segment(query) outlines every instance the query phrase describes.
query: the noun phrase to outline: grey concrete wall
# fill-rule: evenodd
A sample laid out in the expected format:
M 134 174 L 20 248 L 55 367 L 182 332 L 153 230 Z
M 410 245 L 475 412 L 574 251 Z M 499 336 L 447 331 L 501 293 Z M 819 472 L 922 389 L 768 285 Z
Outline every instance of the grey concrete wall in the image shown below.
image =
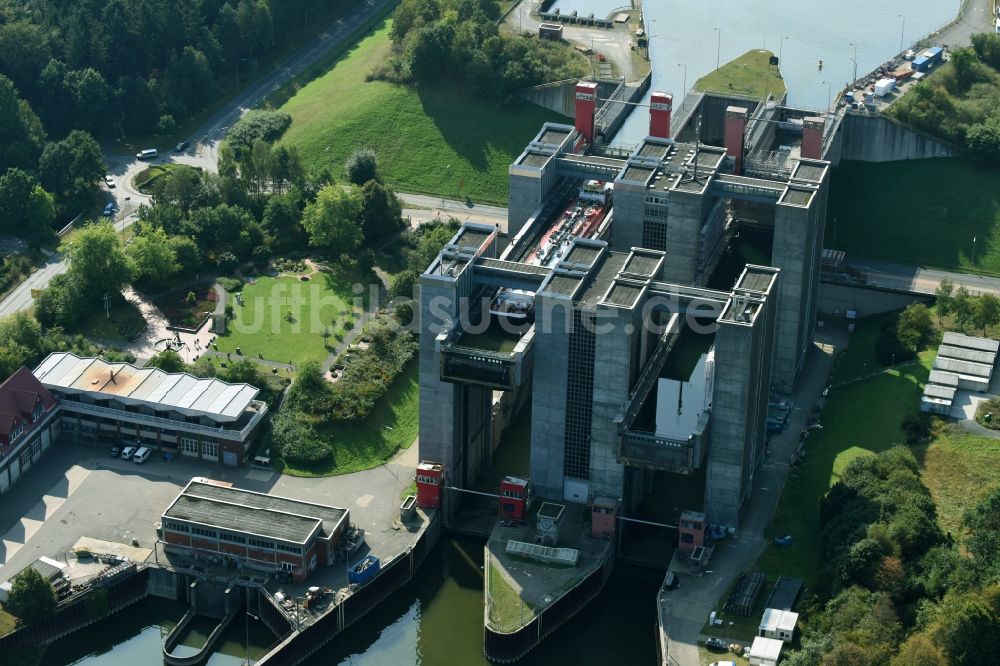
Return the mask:
M 670 204 L 665 251 L 667 256 L 663 270 L 663 280 L 684 284 L 695 284 L 699 260 L 699 235 L 706 210 L 706 195 L 675 190 L 670 192 Z
M 825 314 L 842 315 L 848 310 L 855 310 L 859 317 L 902 309 L 915 302 L 931 302 L 930 296 L 920 296 L 903 292 L 889 291 L 871 287 L 854 286 L 825 282 L 820 282 L 818 312 Z
M 956 148 L 920 131 L 884 116 L 847 113 L 840 126 L 839 133 L 832 143 L 826 158 L 836 166 L 843 160 L 852 160 L 874 162 L 956 156 L 960 154 Z
M 555 82 L 527 88 L 519 92 L 518 96 L 528 102 L 558 113 L 571 119 L 575 117 L 575 87 L 578 81 L 577 79 L 570 79 L 562 81 Z
M 147 593 L 152 596 L 176 601 L 182 597 L 182 577 L 175 573 L 164 569 L 154 568 L 149 571 L 149 577 L 147 581 Z
M 569 302 L 538 295 L 536 299 L 536 321 L 545 322 L 544 326 L 536 326 L 534 347 L 535 362 L 532 399 L 532 438 L 530 452 L 530 477 L 537 496 L 561 499 L 563 495 L 564 459 L 569 344 L 567 330 L 572 321 L 572 310 Z
M 642 232 L 644 212 L 644 201 L 647 191 L 645 185 L 620 181 L 615 184 L 612 233 L 611 244 L 612 251 L 628 252 L 630 248 L 642 246 Z
M 454 282 L 437 277 L 422 276 L 420 287 L 419 385 L 420 389 L 419 402 L 420 426 L 419 458 L 444 464 L 449 478 L 462 478 L 455 470 L 460 467 L 461 447 L 455 447 L 454 442 L 458 426 L 456 413 L 459 403 L 458 387 L 440 380 L 440 359 L 436 349 L 435 336 L 444 328 L 439 318 L 443 314 L 453 318 L 457 317 L 457 296 Z M 432 306 L 441 311 L 432 311 Z
M 601 322 L 614 330 L 595 335 L 593 404 L 592 411 L 590 468 L 590 485 L 591 499 L 600 496 L 615 498 L 624 498 L 624 466 L 618 462 L 615 452 L 618 434 L 618 426 L 616 418 L 620 415 L 635 373 L 634 364 L 638 357 L 635 350 L 642 327 L 636 326 L 638 311 L 601 307 Z
M 690 116 L 690 121 L 681 129 L 677 139 L 681 141 L 695 142 L 695 125 L 699 116 L 701 120 L 701 142 L 717 146 L 724 146 L 724 131 L 726 108 L 734 105 L 748 108 L 752 112 L 756 107 L 759 100 L 751 99 L 740 95 L 722 96 L 711 93 L 705 93 L 701 99 L 700 110 L 695 110 Z

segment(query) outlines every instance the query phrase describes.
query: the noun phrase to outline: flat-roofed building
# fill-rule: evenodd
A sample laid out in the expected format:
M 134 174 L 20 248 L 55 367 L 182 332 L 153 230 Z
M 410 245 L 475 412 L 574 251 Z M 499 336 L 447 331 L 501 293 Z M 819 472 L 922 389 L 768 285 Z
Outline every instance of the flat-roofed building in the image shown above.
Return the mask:
M 789 610 L 766 608 L 763 613 L 759 626 L 758 636 L 768 638 L 780 640 L 788 644 L 793 640 L 798 618 L 798 613 Z
M 57 352 L 49 355 L 34 371 L 34 376 L 60 401 L 60 432 L 83 442 L 128 446 L 143 446 L 158 450 L 235 466 L 242 463 L 267 411 L 267 404 L 257 399 L 258 389 L 248 384 L 232 384 L 213 378 L 201 378 L 185 373 L 168 373 L 155 368 L 140 368 L 127 363 L 111 363 L 99 358 L 81 357 L 69 352 Z
M 166 545 L 167 551 L 259 571 L 287 571 L 300 583 L 319 565 L 332 566 L 342 536 L 349 522 L 349 510 L 236 488 L 227 483 L 195 476 L 162 514 L 162 540 Z

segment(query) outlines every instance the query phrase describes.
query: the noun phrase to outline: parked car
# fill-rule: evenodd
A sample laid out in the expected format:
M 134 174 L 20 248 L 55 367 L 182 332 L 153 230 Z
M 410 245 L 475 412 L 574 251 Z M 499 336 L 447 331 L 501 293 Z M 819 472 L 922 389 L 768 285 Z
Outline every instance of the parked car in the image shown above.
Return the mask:
M 132 459 L 134 463 L 140 464 L 144 463 L 150 456 L 152 452 L 150 448 L 144 447 L 140 447 L 134 454 Z
M 155 149 L 144 149 L 136 154 L 136 158 L 140 160 L 144 160 L 156 158 L 159 152 Z
M 113 217 L 115 209 L 115 203 L 108 203 L 105 207 L 102 213 L 103 217 Z
M 119 446 L 115 446 L 111 448 L 110 453 L 110 457 L 115 458 L 119 456 L 121 452 L 121 448 Z
M 175 152 L 182 152 L 188 148 L 190 144 L 189 141 L 185 140 L 177 144 L 174 148 Z
M 106 184 L 108 188 L 115 188 L 116 186 L 115 180 L 110 175 L 106 175 L 104 179 Z
M 129 446 L 122 449 L 120 457 L 124 460 L 130 460 L 136 451 L 136 447 Z
M 709 649 L 720 649 L 724 650 L 728 647 L 726 643 L 722 638 L 712 637 L 707 639 L 705 643 L 705 647 Z

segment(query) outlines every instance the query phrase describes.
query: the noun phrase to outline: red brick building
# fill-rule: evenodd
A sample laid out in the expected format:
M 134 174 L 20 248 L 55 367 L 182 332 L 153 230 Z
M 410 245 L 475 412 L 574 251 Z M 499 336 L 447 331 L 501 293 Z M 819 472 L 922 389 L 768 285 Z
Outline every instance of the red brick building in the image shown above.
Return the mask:
M 162 540 L 166 545 L 167 551 L 260 571 L 287 571 L 300 583 L 319 565 L 332 566 L 341 538 L 349 523 L 349 510 L 235 488 L 226 483 L 197 477 L 192 479 L 162 515 Z
M 0 385 L 0 493 L 4 492 L 41 457 L 58 435 L 58 402 L 51 392 L 42 385 L 27 368 L 22 367 Z

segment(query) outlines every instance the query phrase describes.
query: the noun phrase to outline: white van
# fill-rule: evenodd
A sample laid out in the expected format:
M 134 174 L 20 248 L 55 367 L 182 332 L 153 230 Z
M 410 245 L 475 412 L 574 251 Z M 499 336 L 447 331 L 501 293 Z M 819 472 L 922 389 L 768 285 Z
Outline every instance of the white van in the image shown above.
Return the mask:
M 145 462 L 150 456 L 152 452 L 149 448 L 145 447 L 141 447 L 138 451 L 136 451 L 133 457 L 133 462 L 140 464 Z
M 144 149 L 137 153 L 136 158 L 140 160 L 152 159 L 157 157 L 158 153 L 157 149 Z
M 136 447 L 129 446 L 124 448 L 121 452 L 120 456 L 122 460 L 130 460 L 136 451 Z

